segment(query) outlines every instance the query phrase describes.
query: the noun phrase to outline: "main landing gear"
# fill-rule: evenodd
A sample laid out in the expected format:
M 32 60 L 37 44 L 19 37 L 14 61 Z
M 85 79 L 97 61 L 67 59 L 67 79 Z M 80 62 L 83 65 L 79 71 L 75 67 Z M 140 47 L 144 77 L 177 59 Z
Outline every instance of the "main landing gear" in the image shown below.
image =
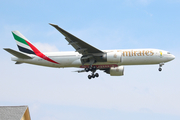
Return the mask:
M 91 71 L 92 73 L 93 74 L 89 75 L 88 76 L 89 79 L 97 77 L 99 77 L 99 74 L 97 73 L 95 73 L 97 68 L 95 67 L 97 66 L 89 66 L 89 68 L 85 68 L 86 73 L 87 72 Z
M 162 71 L 162 67 L 164 64 L 165 63 L 160 63 L 159 66 L 158 70 L 161 71 Z
M 88 78 L 91 79 L 92 78 L 99 77 L 99 74 L 97 73 L 94 74 L 93 72 L 92 75 L 88 75 Z

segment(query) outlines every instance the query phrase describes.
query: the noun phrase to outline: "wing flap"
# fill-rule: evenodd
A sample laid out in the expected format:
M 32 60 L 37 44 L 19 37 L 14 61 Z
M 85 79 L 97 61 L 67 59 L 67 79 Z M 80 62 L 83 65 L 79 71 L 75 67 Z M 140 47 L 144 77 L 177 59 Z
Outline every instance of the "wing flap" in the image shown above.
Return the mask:
M 31 59 L 33 58 L 27 55 L 16 51 L 9 48 L 4 48 L 4 50 L 5 50 L 11 54 L 19 58 L 26 59 Z

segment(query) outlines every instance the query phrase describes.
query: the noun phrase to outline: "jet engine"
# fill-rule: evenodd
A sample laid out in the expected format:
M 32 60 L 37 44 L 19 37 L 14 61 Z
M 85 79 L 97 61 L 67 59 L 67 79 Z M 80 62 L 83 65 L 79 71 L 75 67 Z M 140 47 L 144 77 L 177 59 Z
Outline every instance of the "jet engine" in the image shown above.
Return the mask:
M 102 57 L 108 61 L 106 62 L 117 63 L 122 62 L 122 53 L 120 52 L 109 52 Z
M 105 70 L 106 73 L 111 75 L 112 76 L 123 76 L 124 74 L 124 67 L 123 66 L 119 66 L 117 67 L 112 67 L 107 70 Z

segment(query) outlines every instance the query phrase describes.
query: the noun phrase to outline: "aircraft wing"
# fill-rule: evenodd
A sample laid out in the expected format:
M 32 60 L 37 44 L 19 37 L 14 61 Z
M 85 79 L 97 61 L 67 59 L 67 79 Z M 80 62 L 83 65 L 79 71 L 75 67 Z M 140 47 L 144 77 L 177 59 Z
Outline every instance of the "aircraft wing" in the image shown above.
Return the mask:
M 78 52 L 83 55 L 86 55 L 100 53 L 104 53 L 104 52 L 92 46 L 85 42 L 73 35 L 64 30 L 57 25 L 53 24 L 49 24 L 54 27 L 61 33 L 65 36 L 65 38 L 69 43 L 69 45 L 72 45 L 76 51 L 77 52 Z

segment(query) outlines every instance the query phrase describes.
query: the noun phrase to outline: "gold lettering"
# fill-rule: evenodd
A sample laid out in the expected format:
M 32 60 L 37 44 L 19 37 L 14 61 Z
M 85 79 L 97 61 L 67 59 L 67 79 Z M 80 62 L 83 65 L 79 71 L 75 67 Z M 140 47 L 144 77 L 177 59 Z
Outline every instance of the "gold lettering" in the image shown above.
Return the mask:
M 129 55 L 130 57 L 131 55 L 131 51 L 128 51 Z
M 131 56 L 131 51 L 123 51 L 123 56 Z
M 141 51 L 137 51 L 137 56 L 141 56 Z
M 154 54 L 153 50 L 150 51 L 152 57 Z
M 148 50 L 144 53 L 148 56 L 149 56 L 149 52 Z
M 146 56 L 144 55 L 149 56 L 153 56 L 154 54 L 153 50 L 149 51 L 150 50 L 144 50 L 140 51 L 139 49 L 139 51 L 135 51 L 131 50 L 132 51 L 123 51 L 123 56 Z M 116 51 L 118 52 L 122 51 L 120 50 Z
M 144 54 L 145 50 L 141 51 L 144 53 L 142 53 L 144 57 Z
M 125 56 L 125 51 L 123 51 L 123 56 Z
M 131 50 L 131 54 L 133 57 L 133 50 Z
M 136 52 L 138 51 L 134 51 L 134 56 L 136 56 Z

